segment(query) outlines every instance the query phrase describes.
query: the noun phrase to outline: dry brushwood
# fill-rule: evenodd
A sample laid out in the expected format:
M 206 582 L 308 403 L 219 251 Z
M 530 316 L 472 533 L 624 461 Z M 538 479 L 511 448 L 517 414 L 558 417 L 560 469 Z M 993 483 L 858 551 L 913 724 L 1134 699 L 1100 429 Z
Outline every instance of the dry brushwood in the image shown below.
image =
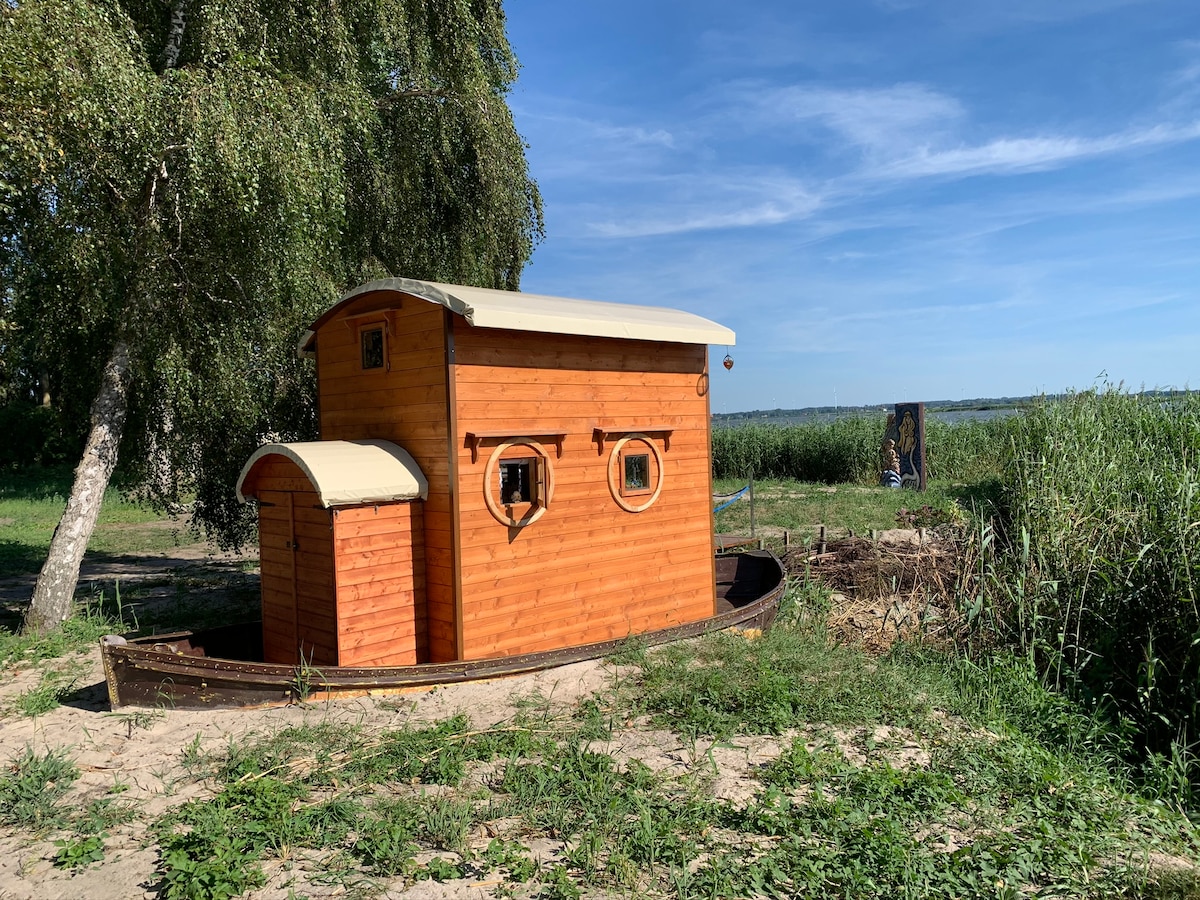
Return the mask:
M 784 559 L 791 575 L 814 579 L 831 589 L 833 600 L 828 621 L 830 630 L 837 640 L 858 644 L 870 652 L 885 652 L 898 638 L 944 644 L 955 643 L 963 634 L 965 623 L 958 611 L 958 602 L 971 581 L 970 551 L 962 537 L 950 529 L 885 532 L 879 541 L 853 536 L 829 542 L 823 554 L 798 548 Z

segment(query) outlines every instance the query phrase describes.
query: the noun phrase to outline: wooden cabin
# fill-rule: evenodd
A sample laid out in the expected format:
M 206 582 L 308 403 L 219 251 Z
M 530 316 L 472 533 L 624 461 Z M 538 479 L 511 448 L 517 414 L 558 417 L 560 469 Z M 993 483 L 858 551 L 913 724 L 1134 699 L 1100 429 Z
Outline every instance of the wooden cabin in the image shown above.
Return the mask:
M 265 445 L 248 461 L 239 480 L 239 496 L 260 503 L 265 660 L 333 665 L 388 665 L 480 659 L 561 648 L 632 635 L 710 617 L 715 607 L 707 344 L 732 345 L 733 332 L 698 316 L 670 309 L 549 297 L 401 279 L 385 279 L 352 290 L 311 326 L 299 349 L 317 360 L 321 442 Z

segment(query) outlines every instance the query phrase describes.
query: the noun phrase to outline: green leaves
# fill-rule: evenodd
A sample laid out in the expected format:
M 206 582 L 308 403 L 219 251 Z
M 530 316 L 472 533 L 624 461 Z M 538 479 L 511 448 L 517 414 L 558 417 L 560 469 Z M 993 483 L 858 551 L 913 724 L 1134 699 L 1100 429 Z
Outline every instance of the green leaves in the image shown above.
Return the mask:
M 165 506 L 195 492 L 197 519 L 232 544 L 246 535 L 246 513 L 235 505 L 231 489 L 241 462 L 266 435 L 295 440 L 316 435 L 311 367 L 294 358 L 295 341 L 338 294 L 362 280 L 387 274 L 514 288 L 542 228 L 540 201 L 504 98 L 517 72 L 497 0 L 355 0 L 341 4 L 231 0 L 188 4 L 176 66 L 159 73 L 172 5 L 109 0 L 24 0 L 0 19 L 0 270 L 12 284 L 12 314 L 22 341 L 0 345 L 26 371 L 48 370 L 56 404 L 84 423 L 100 369 L 119 333 L 134 347 L 134 392 L 124 452 L 148 499 Z

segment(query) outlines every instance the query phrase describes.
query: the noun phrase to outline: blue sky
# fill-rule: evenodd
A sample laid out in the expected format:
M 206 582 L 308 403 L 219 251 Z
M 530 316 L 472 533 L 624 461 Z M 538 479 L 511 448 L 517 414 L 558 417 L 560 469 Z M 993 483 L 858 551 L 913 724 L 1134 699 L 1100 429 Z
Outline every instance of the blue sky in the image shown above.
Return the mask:
M 1200 387 L 1200 4 L 1192 0 L 844 0 L 720 2 L 508 0 L 509 37 L 524 67 L 510 101 L 545 201 L 547 234 L 522 278 L 523 291 L 677 307 L 717 320 L 738 332 L 733 372 L 714 369 L 712 411 L 1010 395 L 1088 387 L 1105 378 L 1134 387 Z

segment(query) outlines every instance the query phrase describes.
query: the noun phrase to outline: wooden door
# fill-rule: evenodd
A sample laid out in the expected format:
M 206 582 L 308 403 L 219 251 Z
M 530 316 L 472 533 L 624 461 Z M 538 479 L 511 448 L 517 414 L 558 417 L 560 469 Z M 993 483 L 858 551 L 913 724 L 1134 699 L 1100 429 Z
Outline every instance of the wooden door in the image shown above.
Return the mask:
M 293 496 L 291 492 L 263 491 L 260 497 L 259 519 L 264 661 L 272 663 L 299 664 L 299 655 L 296 564 L 297 545 Z

